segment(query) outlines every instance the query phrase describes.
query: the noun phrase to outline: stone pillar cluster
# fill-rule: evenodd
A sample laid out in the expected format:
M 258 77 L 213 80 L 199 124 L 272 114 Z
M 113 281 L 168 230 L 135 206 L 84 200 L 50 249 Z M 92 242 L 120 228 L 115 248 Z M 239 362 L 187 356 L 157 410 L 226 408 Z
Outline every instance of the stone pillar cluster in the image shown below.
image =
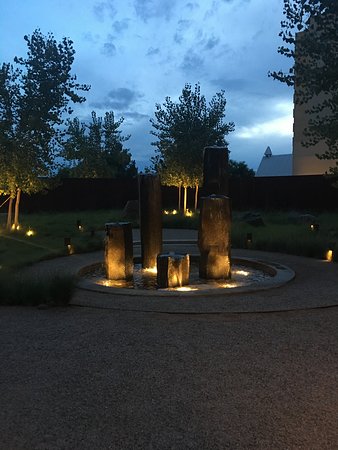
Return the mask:
M 198 244 L 200 252 L 199 274 L 202 279 L 229 279 L 231 275 L 231 211 L 230 200 L 228 196 L 228 150 L 224 147 L 207 147 L 204 152 L 203 189 L 205 196 L 201 198 L 200 217 L 198 236 Z M 160 176 L 150 174 L 141 174 L 138 179 L 139 191 L 139 207 L 141 246 L 141 259 L 143 269 L 157 268 L 157 283 L 159 288 L 177 287 L 187 285 L 189 281 L 190 260 L 189 255 L 171 253 L 162 255 L 162 217 Z M 106 232 L 105 261 L 106 266 L 107 278 L 113 280 L 123 279 L 128 280 L 133 277 L 133 253 L 132 230 L 130 223 L 106 223 Z

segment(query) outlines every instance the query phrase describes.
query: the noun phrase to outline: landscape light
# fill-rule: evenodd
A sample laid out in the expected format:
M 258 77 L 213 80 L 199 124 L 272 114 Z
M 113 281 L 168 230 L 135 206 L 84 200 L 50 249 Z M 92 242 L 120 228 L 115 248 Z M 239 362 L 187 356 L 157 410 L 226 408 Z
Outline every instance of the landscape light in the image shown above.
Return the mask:
M 326 252 L 326 259 L 328 262 L 332 262 L 333 260 L 333 251 L 334 250 L 330 249 Z
M 185 213 L 185 216 L 190 217 L 194 216 L 193 215 L 193 212 L 191 210 L 187 209 Z
M 32 229 L 28 229 L 26 232 L 26 236 L 29 237 L 35 235 L 35 233 Z
M 175 208 L 174 210 L 173 208 L 172 213 L 174 215 L 178 214 L 178 212 Z
M 253 241 L 253 237 L 252 233 L 247 233 L 246 238 L 246 248 L 250 248 L 252 245 Z
M 310 230 L 313 232 L 318 232 L 319 230 L 319 224 L 317 223 L 314 223 L 310 224 Z
M 164 210 L 163 212 L 165 215 L 169 215 L 170 214 L 168 210 Z
M 82 225 L 81 220 L 78 219 L 76 222 L 76 226 L 81 232 L 83 229 Z

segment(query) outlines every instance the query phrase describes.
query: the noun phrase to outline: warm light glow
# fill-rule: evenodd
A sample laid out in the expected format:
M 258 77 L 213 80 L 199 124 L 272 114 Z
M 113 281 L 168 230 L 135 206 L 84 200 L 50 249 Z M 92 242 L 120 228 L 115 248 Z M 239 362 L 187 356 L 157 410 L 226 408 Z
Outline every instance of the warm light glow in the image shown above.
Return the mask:
M 218 285 L 222 288 L 234 288 L 240 286 L 236 283 L 232 282 L 233 283 L 226 283 L 220 284 Z
M 326 259 L 328 262 L 332 262 L 333 260 L 333 250 L 328 250 L 326 254 Z
M 148 273 L 157 274 L 157 267 L 155 266 L 156 267 L 148 268 L 144 268 L 143 271 Z
M 174 210 L 173 208 L 172 213 L 174 215 L 178 214 L 178 212 L 175 208 Z
M 250 273 L 248 271 L 242 270 L 238 270 L 234 271 L 234 274 L 245 276 L 248 276 Z
M 183 287 L 178 287 L 174 289 L 177 291 L 187 292 L 190 291 L 194 291 L 198 290 L 198 288 L 194 288 L 186 286 L 181 286 Z
M 30 229 L 29 228 L 26 232 L 26 236 L 31 237 L 29 236 L 34 236 L 35 234 L 34 230 Z
M 14 223 L 11 228 L 13 231 L 16 230 L 20 230 L 20 225 L 15 226 Z
M 185 213 L 185 216 L 190 217 L 194 216 L 193 215 L 193 212 L 191 210 L 187 209 Z
M 105 280 L 101 279 L 97 281 L 97 284 L 108 287 L 125 287 L 126 283 L 124 280 Z
M 74 252 L 74 248 L 70 243 L 69 245 L 68 243 L 67 248 L 69 255 L 72 255 Z
M 165 210 L 163 211 L 165 215 L 169 215 L 171 213 L 167 210 Z
M 82 225 L 79 225 L 78 227 L 79 231 L 83 231 L 83 229 Z

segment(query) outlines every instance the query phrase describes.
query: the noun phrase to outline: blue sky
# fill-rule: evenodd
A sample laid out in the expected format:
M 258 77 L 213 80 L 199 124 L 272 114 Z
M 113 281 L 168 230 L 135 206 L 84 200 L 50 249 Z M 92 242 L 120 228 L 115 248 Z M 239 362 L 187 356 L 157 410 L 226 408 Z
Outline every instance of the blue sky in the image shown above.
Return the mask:
M 100 116 L 109 110 L 113 110 L 117 119 L 123 116 L 125 120 L 121 128 L 124 134 L 131 134 L 131 138 L 126 144 L 141 171 L 154 153 L 149 119 L 153 116 L 156 103 L 163 103 L 166 96 L 177 99 L 185 83 L 200 83 L 202 92 L 208 100 L 221 89 L 225 90 L 227 101 L 227 121 L 235 122 L 235 132 L 228 137 L 232 159 L 245 162 L 252 168 L 256 169 L 267 146 L 271 147 L 273 154 L 291 153 L 292 135 L 292 89 L 267 77 L 268 70 L 285 69 L 290 62 L 276 53 L 281 42 L 278 36 L 282 17 L 283 0 L 85 0 L 14 0 L 2 4 L 0 22 L 0 62 L 12 62 L 15 56 L 25 56 L 27 50 L 23 36 L 39 28 L 45 34 L 52 32 L 58 41 L 64 36 L 73 39 L 76 52 L 73 70 L 80 83 L 91 84 L 91 89 L 86 95 L 87 101 L 75 108 L 75 114 L 82 120 L 87 120 L 94 109 Z

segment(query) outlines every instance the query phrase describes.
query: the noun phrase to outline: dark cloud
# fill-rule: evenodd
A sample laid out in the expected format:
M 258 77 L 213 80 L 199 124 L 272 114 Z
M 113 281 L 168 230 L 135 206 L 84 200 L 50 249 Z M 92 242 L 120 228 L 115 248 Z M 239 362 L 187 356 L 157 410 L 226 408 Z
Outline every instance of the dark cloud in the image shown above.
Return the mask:
M 126 110 L 139 99 L 143 97 L 142 93 L 126 88 L 119 88 L 109 91 L 104 101 L 92 103 L 91 106 L 96 108 L 103 109 L 111 109 L 121 111 Z
M 160 53 L 160 49 L 158 48 L 156 48 L 150 47 L 147 52 L 146 55 L 148 56 L 152 56 L 156 55 Z
M 112 26 L 114 31 L 119 34 L 123 32 L 124 30 L 128 29 L 129 25 L 129 19 L 122 19 L 124 20 L 116 21 L 114 22 Z
M 162 17 L 168 20 L 171 18 L 172 12 L 175 6 L 176 0 L 134 0 L 134 6 L 136 13 L 140 18 L 146 22 L 149 19 Z
M 116 53 L 116 47 L 113 42 L 114 38 L 112 35 L 108 35 L 107 38 L 107 43 L 106 41 L 103 45 L 102 53 L 107 56 L 110 57 L 114 56 Z
M 199 4 L 196 2 L 190 2 L 186 3 L 185 7 L 191 11 L 195 9 L 199 8 Z
M 214 37 L 212 37 L 208 39 L 204 46 L 205 51 L 206 50 L 210 50 L 217 46 L 219 44 L 220 40 L 221 39 Z
M 204 65 L 204 62 L 202 58 L 197 54 L 192 51 L 188 51 L 185 56 L 181 65 L 181 68 L 186 72 L 191 72 L 196 73 L 200 72 Z
M 117 11 L 116 10 L 114 6 L 112 1 L 106 0 L 108 1 L 98 2 L 96 3 L 93 8 L 94 12 L 95 15 L 98 20 L 103 21 L 107 13 L 111 18 L 115 17 Z
M 179 45 L 183 43 L 184 39 L 184 34 L 191 26 L 192 22 L 189 20 L 179 20 L 177 24 L 176 33 L 175 31 L 174 37 L 174 41 Z

